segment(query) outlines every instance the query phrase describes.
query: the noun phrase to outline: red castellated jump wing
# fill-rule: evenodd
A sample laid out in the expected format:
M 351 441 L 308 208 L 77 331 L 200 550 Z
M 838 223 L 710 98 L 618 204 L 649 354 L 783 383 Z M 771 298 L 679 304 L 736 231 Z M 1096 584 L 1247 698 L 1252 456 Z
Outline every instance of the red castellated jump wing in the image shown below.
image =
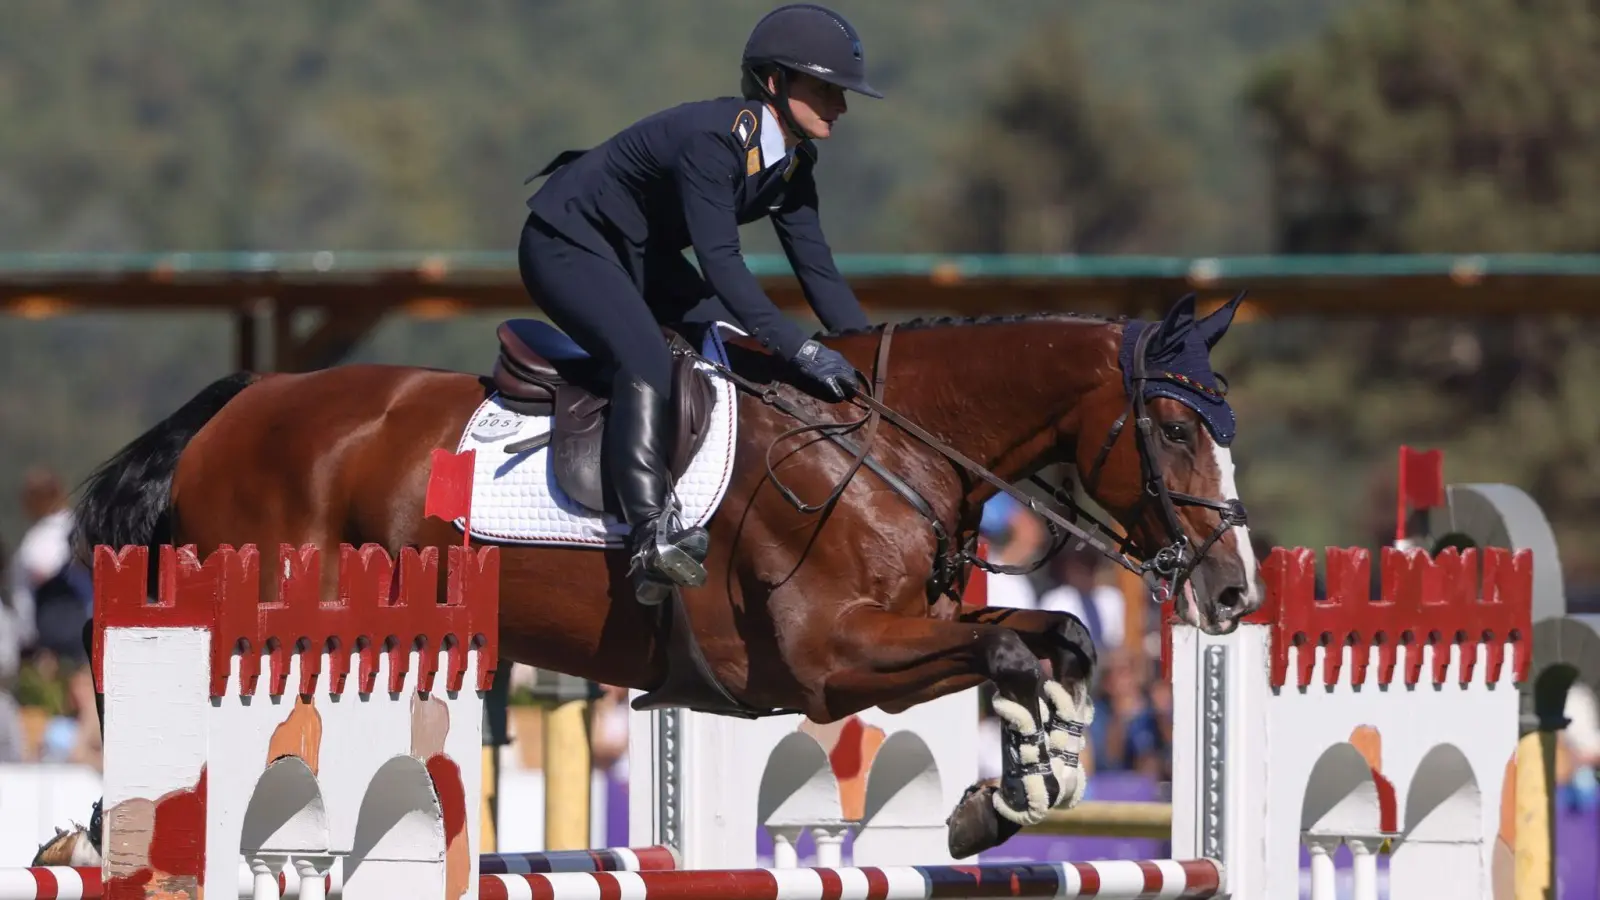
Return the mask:
M 1325 649 L 1324 683 L 1331 686 L 1341 681 L 1342 647 L 1377 648 L 1378 683 L 1391 684 L 1401 645 L 1420 652 L 1408 652 L 1403 680 L 1410 687 L 1422 680 L 1422 646 L 1434 647 L 1430 683 L 1444 684 L 1453 646 L 1459 649 L 1459 681 L 1464 684 L 1473 677 L 1482 653 L 1487 679 L 1497 679 L 1503 667 L 1505 644 L 1513 644 L 1513 677 L 1518 681 L 1525 679 L 1531 656 L 1532 553 L 1495 548 L 1459 552 L 1450 547 L 1434 558 L 1422 550 L 1383 548 L 1380 597 L 1371 597 L 1371 557 L 1364 548 L 1330 548 L 1327 553 L 1325 599 L 1317 600 L 1315 580 L 1316 560 L 1310 549 L 1276 549 L 1262 565 L 1262 575 L 1269 598 L 1253 621 L 1269 624 L 1273 630 L 1271 684 L 1281 688 L 1288 680 L 1290 647 L 1297 647 L 1295 682 L 1302 689 L 1311 683 L 1318 645 Z M 1350 681 L 1361 684 L 1366 678 L 1370 654 L 1352 653 Z M 1480 554 L 1483 561 L 1481 584 L 1477 573 Z
M 460 690 L 473 648 L 480 654 L 476 690 L 489 690 L 498 662 L 498 547 L 448 547 L 449 571 L 444 591 L 439 590 L 438 548 L 403 548 L 398 564 L 378 545 L 341 546 L 336 597 L 324 603 L 323 559 L 317 547 L 281 545 L 272 573 L 277 589 L 273 598 L 263 603 L 259 554 L 252 544 L 235 549 L 224 544 L 201 561 L 193 546 L 161 546 L 157 598 L 148 599 L 148 548 L 95 548 L 95 653 L 92 663 L 97 689 L 103 692 L 103 631 L 108 627 L 196 627 L 211 631 L 211 694 L 220 697 L 227 691 L 235 654 L 239 657 L 239 690 L 246 696 L 256 693 L 263 654 L 269 657 L 268 692 L 276 696 L 286 692 L 291 655 L 301 660 L 297 693 L 313 694 L 322 675 L 322 653 L 329 653 L 329 692 L 343 693 L 352 653 L 358 655 L 357 690 L 375 690 L 380 652 L 390 659 L 389 691 L 401 690 L 411 664 L 410 650 L 419 649 L 418 690 L 433 691 L 440 649 L 447 651 L 446 690 Z

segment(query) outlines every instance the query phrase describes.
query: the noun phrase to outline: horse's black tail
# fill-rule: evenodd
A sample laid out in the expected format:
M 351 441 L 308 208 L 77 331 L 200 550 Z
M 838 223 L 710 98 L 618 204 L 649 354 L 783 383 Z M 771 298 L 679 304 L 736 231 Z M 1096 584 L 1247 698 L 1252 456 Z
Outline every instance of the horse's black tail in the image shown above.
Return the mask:
M 261 377 L 251 372 L 235 372 L 208 385 L 175 412 L 129 443 L 87 477 L 75 509 L 74 551 L 86 566 L 93 567 L 94 547 L 102 544 L 117 548 L 133 545 L 150 547 L 149 574 L 153 594 L 158 572 L 156 544 L 171 541 L 170 490 L 181 454 L 193 437 L 232 399 Z M 101 800 L 96 802 L 90 816 L 89 843 L 100 853 Z M 83 643 L 90 660 L 94 657 L 92 620 L 83 629 Z M 104 694 L 95 691 L 97 718 L 104 734 Z
M 125 446 L 86 478 L 75 511 L 74 549 L 85 565 L 93 566 L 93 547 L 102 544 L 117 548 L 132 545 L 153 547 L 150 563 L 153 572 L 156 560 L 154 546 L 171 538 L 170 498 L 172 481 L 181 453 L 196 433 L 238 394 L 261 377 L 251 372 L 237 372 L 213 382 L 165 419 Z

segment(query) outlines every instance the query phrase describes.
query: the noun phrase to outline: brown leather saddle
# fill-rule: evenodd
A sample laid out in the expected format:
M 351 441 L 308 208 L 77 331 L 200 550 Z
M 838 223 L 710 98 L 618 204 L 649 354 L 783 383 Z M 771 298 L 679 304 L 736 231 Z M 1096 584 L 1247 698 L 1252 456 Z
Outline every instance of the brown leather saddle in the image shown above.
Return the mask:
M 618 513 L 600 460 L 612 372 L 551 324 L 536 319 L 510 319 L 498 325 L 499 351 L 491 381 L 506 408 L 524 415 L 552 416 L 551 428 L 539 437 L 507 445 L 508 453 L 526 453 L 550 444 L 549 466 L 564 494 L 591 510 Z M 662 611 L 670 675 L 664 684 L 635 700 L 635 708 L 647 709 L 680 707 L 747 717 L 768 713 L 747 708 L 730 697 L 714 676 L 699 646 L 682 597 L 676 593 Z M 695 366 L 690 344 L 674 330 L 662 328 L 674 358 L 672 372 L 674 438 L 668 461 L 674 480 L 680 479 L 692 458 L 704 442 L 715 401 L 715 387 L 705 372 Z
M 591 510 L 617 512 L 600 457 L 612 372 L 551 324 L 537 319 L 509 319 L 498 325 L 499 351 L 491 380 L 507 408 L 523 414 L 554 417 L 548 432 L 538 438 L 507 446 L 510 453 L 526 453 L 550 444 L 549 466 L 560 488 L 572 500 Z M 674 440 L 668 463 L 674 480 L 679 480 L 705 439 L 716 390 L 707 374 L 696 366 L 691 346 L 675 330 L 663 329 L 673 355 Z

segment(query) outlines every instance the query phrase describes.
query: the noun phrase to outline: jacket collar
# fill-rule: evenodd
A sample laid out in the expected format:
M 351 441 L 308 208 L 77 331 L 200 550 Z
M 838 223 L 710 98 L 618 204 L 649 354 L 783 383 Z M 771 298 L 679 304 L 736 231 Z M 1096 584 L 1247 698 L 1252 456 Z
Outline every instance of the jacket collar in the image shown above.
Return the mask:
M 766 103 L 761 103 L 760 143 L 763 169 L 768 169 L 784 160 L 788 153 L 785 146 L 782 125 Z

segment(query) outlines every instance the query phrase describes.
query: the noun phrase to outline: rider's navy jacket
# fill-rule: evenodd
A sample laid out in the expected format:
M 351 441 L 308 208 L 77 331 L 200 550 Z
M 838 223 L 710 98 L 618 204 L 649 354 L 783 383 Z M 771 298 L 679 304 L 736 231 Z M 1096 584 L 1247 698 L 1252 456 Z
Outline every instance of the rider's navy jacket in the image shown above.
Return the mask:
M 642 119 L 590 151 L 562 154 L 544 171 L 554 174 L 526 203 L 535 215 L 572 241 L 604 256 L 628 255 L 622 262 L 638 284 L 646 253 L 693 248 L 703 276 L 748 332 L 785 358 L 792 357 L 807 336 L 771 303 L 743 262 L 738 226 L 769 215 L 806 296 L 826 329 L 866 327 L 869 323 L 852 291 L 838 271 L 820 227 L 813 170 L 817 156 L 814 144 L 805 140 L 791 153 L 785 150 L 781 127 L 765 103 L 728 97 L 683 104 Z

